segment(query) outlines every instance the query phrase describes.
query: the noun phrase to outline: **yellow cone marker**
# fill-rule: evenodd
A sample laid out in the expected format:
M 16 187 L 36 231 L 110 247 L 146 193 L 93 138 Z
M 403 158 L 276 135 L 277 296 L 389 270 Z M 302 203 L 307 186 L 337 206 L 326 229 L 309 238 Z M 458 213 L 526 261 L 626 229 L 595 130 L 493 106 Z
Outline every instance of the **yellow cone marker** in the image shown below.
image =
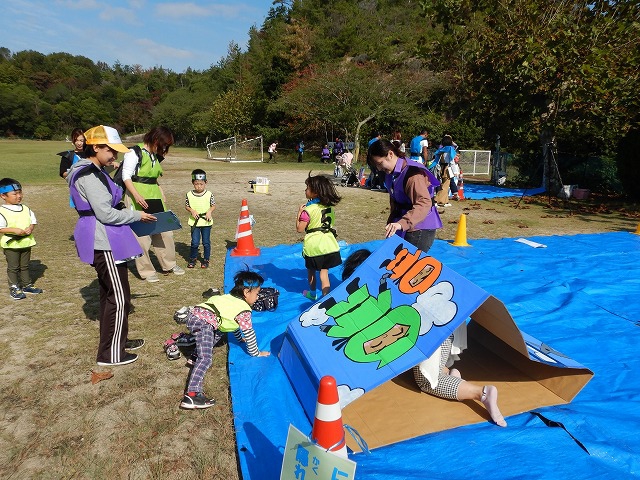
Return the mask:
M 466 214 L 462 213 L 460 216 L 457 232 L 453 243 L 451 245 L 461 247 L 472 246 L 467 242 L 466 221 Z

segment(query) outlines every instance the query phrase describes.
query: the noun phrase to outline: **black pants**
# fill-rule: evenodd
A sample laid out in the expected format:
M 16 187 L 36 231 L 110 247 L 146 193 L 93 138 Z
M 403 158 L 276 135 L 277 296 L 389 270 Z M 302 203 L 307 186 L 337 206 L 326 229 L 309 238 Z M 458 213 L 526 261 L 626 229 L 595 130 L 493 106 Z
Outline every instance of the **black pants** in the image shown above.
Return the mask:
M 98 362 L 116 363 L 120 361 L 125 352 L 124 348 L 128 333 L 128 316 L 131 303 L 127 264 L 123 263 L 116 264 L 111 251 L 96 251 L 94 253 L 94 261 L 93 266 L 97 273 L 100 290 L 100 337 L 97 358 Z

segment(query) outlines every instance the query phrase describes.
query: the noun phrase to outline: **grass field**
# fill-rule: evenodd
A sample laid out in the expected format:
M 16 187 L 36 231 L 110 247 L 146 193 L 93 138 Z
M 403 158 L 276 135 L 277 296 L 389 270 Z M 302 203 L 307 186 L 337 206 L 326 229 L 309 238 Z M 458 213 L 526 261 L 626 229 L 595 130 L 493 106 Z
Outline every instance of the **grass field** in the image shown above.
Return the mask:
M 161 346 L 164 340 L 181 329 L 171 320 L 175 309 L 199 302 L 204 289 L 222 286 L 225 253 L 233 241 L 242 198 L 248 199 L 250 212 L 255 216 L 254 241 L 258 247 L 300 243 L 303 236 L 295 232 L 294 221 L 299 204 L 304 203 L 304 180 L 309 170 L 330 173 L 333 167 L 307 159 L 301 164 L 281 156 L 277 165 L 231 164 L 206 160 L 206 151 L 173 148 L 165 162 L 162 183 L 169 205 L 187 225 L 183 198 L 189 187 L 192 168 L 205 168 L 217 203 L 212 234 L 212 267 L 207 270 L 197 268 L 182 276 L 167 276 L 155 285 L 140 280 L 132 266 L 130 276 L 135 312 L 130 318 L 130 337 L 143 337 L 147 341 L 136 364 L 112 368 L 113 377 L 94 385 L 89 381 L 96 362 L 98 294 L 94 270 L 78 261 L 71 236 L 78 215 L 68 206 L 68 188 L 58 176 L 59 151 L 69 149 L 70 143 L 0 140 L 0 177 L 14 177 L 24 185 L 25 201 L 38 217 L 31 267 L 36 283 L 45 293 L 15 302 L 8 297 L 4 256 L 0 256 L 0 309 L 0 409 L 3 427 L 0 431 L 0 478 L 31 479 L 101 479 L 105 478 L 156 479 L 192 478 L 237 479 L 238 474 L 226 362 L 226 344 L 215 349 L 214 364 L 205 379 L 205 392 L 216 399 L 218 405 L 205 411 L 183 411 L 178 408 L 187 371 L 182 360 L 168 362 Z M 531 236 L 636 230 L 640 218 L 637 206 L 615 204 L 597 197 L 589 201 L 565 203 L 528 197 L 518 204 L 519 198 L 460 202 L 442 212 L 444 227 L 437 235 L 440 240 L 454 239 L 460 214 L 467 213 L 467 239 Z M 339 188 L 343 199 L 337 208 L 337 228 L 340 239 L 352 244 L 382 238 L 388 207 L 388 195 L 357 188 Z M 174 233 L 180 266 L 186 266 L 190 237 L 187 227 Z M 269 195 L 251 194 L 248 181 L 262 175 L 270 179 Z

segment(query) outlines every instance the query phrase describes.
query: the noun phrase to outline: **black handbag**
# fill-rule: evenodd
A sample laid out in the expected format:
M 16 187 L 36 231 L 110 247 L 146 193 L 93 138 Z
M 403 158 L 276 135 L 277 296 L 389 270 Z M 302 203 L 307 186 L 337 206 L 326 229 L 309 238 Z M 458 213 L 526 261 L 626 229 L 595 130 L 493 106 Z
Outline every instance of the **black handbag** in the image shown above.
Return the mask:
M 278 305 L 278 298 L 280 293 L 276 288 L 272 287 L 262 287 L 258 294 L 258 298 L 251 308 L 255 311 L 275 311 Z

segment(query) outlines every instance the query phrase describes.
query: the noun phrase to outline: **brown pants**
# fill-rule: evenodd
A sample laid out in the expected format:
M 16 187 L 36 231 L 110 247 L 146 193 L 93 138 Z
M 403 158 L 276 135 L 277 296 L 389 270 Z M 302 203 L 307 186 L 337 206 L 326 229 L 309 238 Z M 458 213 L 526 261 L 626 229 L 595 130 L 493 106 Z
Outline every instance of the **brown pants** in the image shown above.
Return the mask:
M 176 258 L 174 238 L 172 231 L 162 232 L 162 233 L 149 236 L 137 237 L 138 242 L 143 250 L 143 254 L 135 259 L 136 268 L 140 276 L 145 279 L 156 272 L 151 260 L 149 253 L 151 247 L 153 247 L 154 252 L 162 270 L 167 271 L 171 270 L 176 264 Z
M 13 286 L 24 287 L 31 284 L 29 266 L 31 255 L 31 248 L 27 248 L 25 249 L 4 249 L 3 251 L 6 258 L 7 266 L 7 276 L 9 286 Z
M 438 204 L 444 204 L 448 202 L 449 198 L 448 194 L 450 185 L 450 178 L 447 167 L 439 166 L 442 170 L 442 174 L 440 178 L 441 184 L 441 190 L 436 193 L 435 199 Z
M 156 273 L 155 267 L 153 265 L 149 253 L 151 247 L 153 247 L 154 252 L 162 270 L 167 271 L 171 270 L 176 264 L 176 258 L 174 237 L 172 231 L 169 231 L 149 236 L 136 237 L 143 251 L 142 256 L 135 259 L 136 268 L 140 276 L 144 279 Z M 133 203 L 131 198 L 128 194 L 125 198 L 125 205 L 129 208 Z

